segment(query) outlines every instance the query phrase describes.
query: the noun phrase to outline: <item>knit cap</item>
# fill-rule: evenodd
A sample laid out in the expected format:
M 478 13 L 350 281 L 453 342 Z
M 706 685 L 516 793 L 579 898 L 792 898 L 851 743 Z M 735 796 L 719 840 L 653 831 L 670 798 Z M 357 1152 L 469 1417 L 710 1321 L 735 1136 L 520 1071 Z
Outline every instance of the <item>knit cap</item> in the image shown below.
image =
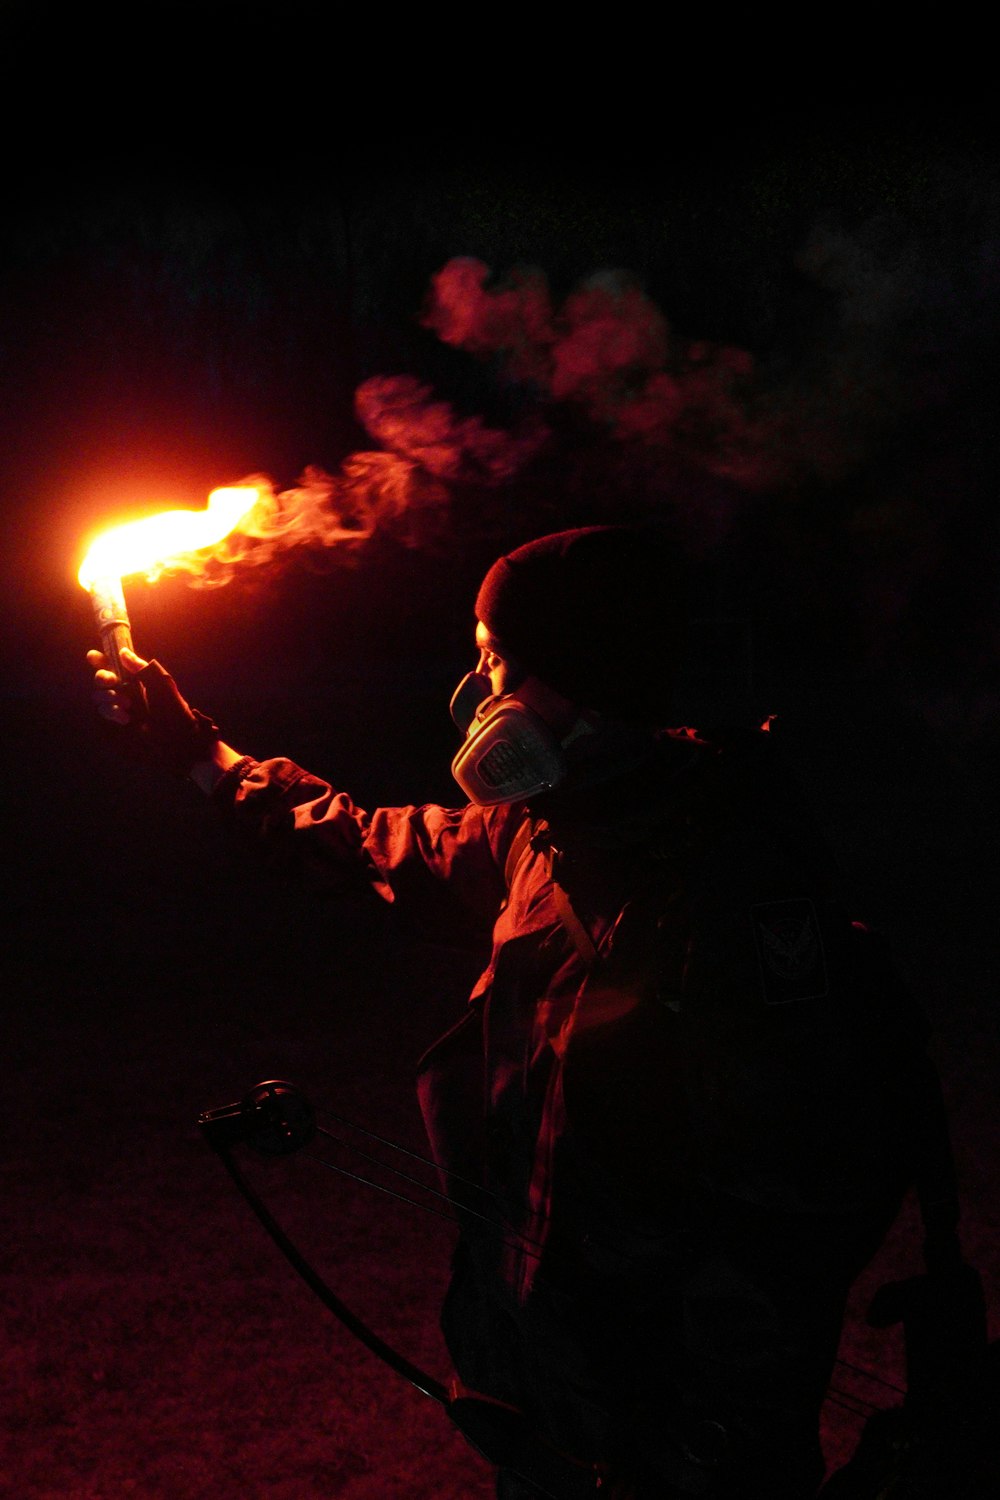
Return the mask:
M 674 546 L 655 530 L 636 527 L 601 526 L 572 529 L 538 538 L 501 557 L 487 573 L 476 599 L 476 616 L 520 666 L 572 701 L 616 719 L 646 724 L 667 723 L 671 689 L 683 649 L 686 600 L 684 569 Z

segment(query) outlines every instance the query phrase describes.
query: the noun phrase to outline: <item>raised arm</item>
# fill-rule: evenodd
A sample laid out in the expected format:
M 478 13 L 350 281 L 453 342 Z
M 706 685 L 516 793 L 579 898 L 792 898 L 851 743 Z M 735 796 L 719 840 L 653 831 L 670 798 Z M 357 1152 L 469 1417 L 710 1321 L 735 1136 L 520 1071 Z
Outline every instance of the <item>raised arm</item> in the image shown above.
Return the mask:
M 503 866 L 517 816 L 511 808 L 460 807 L 450 810 L 433 804 L 378 809 L 371 814 L 356 806 L 348 795 L 286 758 L 254 759 L 225 742 L 213 720 L 189 707 L 169 672 L 127 650 L 121 658 L 133 681 L 124 685 L 99 651 L 91 651 L 87 659 L 95 671 L 94 697 L 100 715 L 142 743 L 153 761 L 198 785 L 240 833 L 279 863 L 303 870 L 313 884 L 336 892 L 368 886 L 389 903 L 398 900 L 431 916 L 435 907 L 463 908 L 481 923 L 490 924 L 504 895 Z M 141 686 L 146 698 L 145 711 L 136 714 L 135 684 Z

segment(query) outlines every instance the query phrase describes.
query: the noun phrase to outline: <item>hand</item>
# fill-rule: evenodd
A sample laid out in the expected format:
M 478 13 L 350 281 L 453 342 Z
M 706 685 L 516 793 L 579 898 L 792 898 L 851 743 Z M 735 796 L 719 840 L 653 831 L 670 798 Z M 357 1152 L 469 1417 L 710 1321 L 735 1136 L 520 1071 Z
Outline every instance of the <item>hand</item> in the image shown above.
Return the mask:
M 94 701 L 102 718 L 126 731 L 131 741 L 152 752 L 152 756 L 180 776 L 188 776 L 197 764 L 214 761 L 220 740 L 218 727 L 205 715 L 190 707 L 179 691 L 172 676 L 156 661 L 147 661 L 125 647 L 121 652 L 122 663 L 130 679 L 125 683 L 111 671 L 106 657 L 99 651 L 88 652 L 88 663 L 95 668 Z

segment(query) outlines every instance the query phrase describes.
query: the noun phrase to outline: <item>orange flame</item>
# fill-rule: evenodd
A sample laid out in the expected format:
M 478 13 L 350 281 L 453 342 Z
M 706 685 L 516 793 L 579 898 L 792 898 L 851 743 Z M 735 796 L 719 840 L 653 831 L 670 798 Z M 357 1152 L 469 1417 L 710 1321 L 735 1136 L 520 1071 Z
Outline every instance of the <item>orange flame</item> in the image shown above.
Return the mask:
M 111 529 L 100 534 L 88 550 L 78 573 L 78 579 L 83 587 L 90 589 L 100 580 L 159 571 L 189 554 L 203 551 L 220 543 L 257 504 L 260 494 L 256 487 L 232 487 L 212 490 L 205 511 L 174 510 L 162 512 Z

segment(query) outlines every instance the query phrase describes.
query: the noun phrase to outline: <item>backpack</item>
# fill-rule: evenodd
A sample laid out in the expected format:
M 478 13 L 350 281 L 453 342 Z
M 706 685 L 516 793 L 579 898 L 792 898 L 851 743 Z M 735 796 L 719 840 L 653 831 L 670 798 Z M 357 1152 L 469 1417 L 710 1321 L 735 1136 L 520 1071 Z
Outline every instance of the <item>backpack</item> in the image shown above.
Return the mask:
M 554 853 L 550 869 L 558 918 L 589 972 L 583 996 L 621 984 L 631 1001 L 610 1006 L 611 1021 L 578 1031 L 576 1050 L 567 1049 L 566 1099 L 582 1119 L 594 1105 L 595 1085 L 619 1067 L 631 1086 L 597 1114 L 594 1142 L 607 1141 L 608 1123 L 644 1090 L 627 1073 L 637 1056 L 681 1086 L 691 1155 L 684 1168 L 710 1181 L 716 1201 L 781 1213 L 850 1212 L 852 1196 L 866 1188 L 875 1232 L 845 1249 L 846 1289 L 876 1249 L 909 1185 L 917 1192 L 924 1229 L 925 1274 L 880 1288 L 868 1315 L 875 1327 L 902 1323 L 906 1339 L 907 1393 L 903 1408 L 877 1413 L 869 1422 L 853 1459 L 826 1484 L 822 1500 L 925 1500 L 954 1491 L 957 1477 L 965 1500 L 998 1492 L 992 1437 L 999 1396 L 996 1351 L 988 1348 L 984 1297 L 978 1273 L 964 1262 L 958 1235 L 959 1203 L 949 1132 L 938 1073 L 927 1051 L 927 1023 L 894 966 L 886 941 L 865 924 L 801 894 L 751 904 L 741 923 L 746 952 L 751 934 L 759 972 L 756 993 L 745 983 L 741 1004 L 712 1004 L 691 960 L 678 972 L 676 935 L 691 915 L 651 858 L 614 926 L 609 954 L 597 950 Z M 508 890 L 529 847 L 546 847 L 546 823 L 526 814 L 512 842 L 505 869 Z M 806 1161 L 808 1184 L 789 1182 L 791 1160 Z M 620 1143 L 610 1140 L 609 1169 L 621 1161 Z M 580 1075 L 589 1065 L 590 1095 L 581 1099 Z M 816 1138 L 802 1141 L 802 1120 Z M 648 1160 L 638 1175 L 649 1182 Z

